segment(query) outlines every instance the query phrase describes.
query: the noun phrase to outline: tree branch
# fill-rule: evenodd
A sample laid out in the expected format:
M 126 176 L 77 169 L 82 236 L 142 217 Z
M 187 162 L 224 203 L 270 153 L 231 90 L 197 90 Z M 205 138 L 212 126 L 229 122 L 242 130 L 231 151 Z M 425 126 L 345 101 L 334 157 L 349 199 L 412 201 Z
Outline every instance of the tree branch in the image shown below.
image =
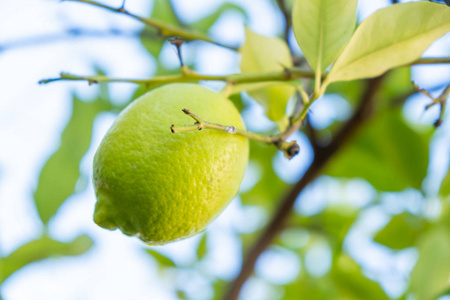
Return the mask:
M 316 178 L 330 159 L 337 151 L 356 131 L 370 116 L 372 111 L 372 106 L 375 99 L 376 92 L 382 81 L 384 76 L 368 80 L 368 84 L 359 106 L 353 116 L 342 128 L 336 135 L 328 146 L 318 149 L 315 154 L 313 162 L 304 175 L 293 187 L 289 193 L 283 198 L 277 210 L 269 224 L 254 245 L 248 252 L 244 260 L 240 273 L 230 285 L 224 299 L 229 300 L 237 300 L 243 285 L 253 272 L 257 259 L 261 255 L 283 228 L 287 218 L 290 214 L 297 198 L 304 188 Z
M 162 36 L 169 37 L 177 36 L 182 38 L 187 41 L 195 40 L 199 40 L 204 41 L 215 44 L 219 46 L 227 48 L 233 50 L 237 50 L 237 48 L 227 45 L 216 42 L 211 39 L 205 34 L 197 31 L 191 30 L 186 29 L 164 23 L 154 19 L 141 17 L 130 12 L 124 9 L 124 7 L 116 8 L 93 1 L 89 0 L 62 0 L 65 2 L 75 2 L 84 3 L 99 7 L 117 13 L 121 13 L 137 20 L 145 24 L 146 25 L 157 29 Z
M 277 72 L 246 74 L 239 73 L 235 74 L 214 76 L 210 75 L 204 75 L 193 72 L 185 73 L 177 75 L 165 76 L 159 76 L 147 79 L 110 78 L 105 76 L 81 76 L 65 73 L 61 73 L 60 78 L 45 79 L 38 82 L 42 84 L 58 81 L 68 80 L 75 81 L 86 81 L 90 84 L 104 82 L 126 82 L 151 86 L 156 86 L 176 82 L 197 82 L 202 80 L 217 81 L 224 81 L 233 84 L 252 83 L 256 82 L 277 81 L 287 81 L 299 78 L 314 78 L 316 73 L 302 68 L 295 67 Z M 426 64 L 439 64 L 450 63 L 450 57 L 443 58 L 422 58 L 410 64 L 411 65 Z M 326 72 L 322 77 L 323 79 L 326 75 Z
M 111 78 L 104 76 L 81 76 L 65 73 L 61 73 L 60 78 L 45 79 L 38 82 L 42 84 L 58 81 L 68 80 L 75 81 L 86 81 L 89 83 L 112 82 L 126 82 L 147 85 L 159 85 L 176 82 L 196 82 L 201 80 L 224 81 L 233 84 L 249 83 L 269 81 L 284 81 L 299 78 L 314 78 L 314 73 L 308 70 L 297 68 L 293 68 L 288 70 L 277 72 L 246 74 L 239 73 L 235 74 L 218 76 L 212 75 L 204 75 L 193 72 L 185 73 L 177 75 L 163 76 L 157 76 L 152 78 L 146 79 Z
M 283 16 L 285 21 L 284 36 L 285 41 L 289 44 L 289 32 L 292 25 L 292 20 L 291 15 L 286 6 L 286 4 L 284 0 L 277 0 L 277 3 Z

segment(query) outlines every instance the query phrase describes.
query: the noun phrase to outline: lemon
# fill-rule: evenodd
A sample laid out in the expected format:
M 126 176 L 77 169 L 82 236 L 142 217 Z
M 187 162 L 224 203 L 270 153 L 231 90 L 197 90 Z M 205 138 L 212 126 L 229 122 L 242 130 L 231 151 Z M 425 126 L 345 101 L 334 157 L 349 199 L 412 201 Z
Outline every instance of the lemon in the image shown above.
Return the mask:
M 126 235 L 133 235 L 150 244 L 163 244 L 192 236 L 202 231 L 227 205 L 237 193 L 248 161 L 248 142 L 246 138 L 221 131 L 211 130 L 192 131 L 173 134 L 170 129 L 171 125 L 192 125 L 195 121 L 181 111 L 186 107 L 205 121 L 244 128 L 239 112 L 228 99 L 197 84 L 176 83 L 166 85 L 151 91 L 134 101 L 120 114 L 103 139 L 95 155 L 93 168 L 94 186 L 97 199 L 94 215 L 94 222 L 103 228 L 112 230 L 118 228 Z

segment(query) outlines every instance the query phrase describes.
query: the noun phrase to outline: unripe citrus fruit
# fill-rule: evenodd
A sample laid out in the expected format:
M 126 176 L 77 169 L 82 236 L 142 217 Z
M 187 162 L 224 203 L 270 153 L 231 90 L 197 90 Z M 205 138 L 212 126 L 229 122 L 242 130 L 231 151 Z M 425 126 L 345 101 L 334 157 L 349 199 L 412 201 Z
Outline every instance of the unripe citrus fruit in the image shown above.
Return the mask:
M 97 199 L 94 216 L 94 221 L 101 227 L 112 230 L 118 228 L 127 235 L 135 235 L 149 244 L 162 244 L 191 236 L 203 230 L 226 206 L 237 193 L 248 161 L 248 141 L 244 137 L 217 130 L 192 131 L 173 134 L 170 129 L 171 125 L 192 125 L 195 121 L 183 113 L 182 109 L 187 108 L 205 121 L 234 126 L 240 129 L 245 129 L 237 110 L 231 102 L 223 96 L 196 84 L 182 84 L 178 83 L 163 86 L 143 95 L 128 106 L 118 117 L 102 141 L 94 157 L 94 183 Z

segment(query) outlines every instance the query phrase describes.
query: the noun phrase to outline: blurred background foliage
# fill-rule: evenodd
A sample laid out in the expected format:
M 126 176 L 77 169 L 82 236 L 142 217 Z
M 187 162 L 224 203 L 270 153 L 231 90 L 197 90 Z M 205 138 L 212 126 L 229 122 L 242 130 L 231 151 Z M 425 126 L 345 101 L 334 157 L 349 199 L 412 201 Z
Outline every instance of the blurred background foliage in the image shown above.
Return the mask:
M 446 136 L 430 125 L 413 123 L 405 117 L 403 106 L 413 93 L 409 68 L 401 68 L 389 72 L 377 92 L 374 117 L 363 125 L 329 162 L 321 176 L 306 188 L 297 200 L 294 213 L 286 226 L 270 248 L 259 258 L 254 275 L 247 282 L 241 294 L 242 299 L 374 299 L 406 299 L 429 300 L 450 295 L 450 172 L 445 176 L 439 189 L 430 188 L 427 181 L 440 182 L 442 178 L 429 166 L 431 141 L 440 146 Z M 34 202 L 41 221 L 42 235 L 0 258 L 0 283 L 6 282 L 11 275 L 40 260 L 51 259 L 58 263 L 58 257 L 82 255 L 96 244 L 94 240 L 85 234 L 65 243 L 51 237 L 52 220 L 67 199 L 89 187 L 90 177 L 80 172 L 80 162 L 91 145 L 93 124 L 98 116 L 105 112 L 118 113 L 125 105 L 111 102 L 107 86 L 102 84 L 96 99 L 85 99 L 73 94 L 71 116 L 62 132 L 59 146 L 49 158 L 42 168 L 34 195 Z M 236 200 L 240 210 L 249 212 L 246 226 L 230 225 L 233 238 L 239 248 L 239 262 L 263 230 L 284 194 L 301 175 L 298 160 L 309 161 L 301 154 L 289 168 L 287 161 L 280 162 L 280 155 L 275 148 L 251 141 L 250 164 L 242 189 Z M 179 262 L 161 247 L 140 246 L 150 259 L 157 263 L 159 280 L 175 299 L 221 299 L 232 277 L 221 275 L 211 261 L 212 250 L 222 246 L 214 238 L 214 232 L 206 229 L 196 245 L 196 256 L 189 261 Z M 309 126 L 316 132 L 317 144 L 326 145 L 358 105 L 367 81 L 333 83 L 325 97 L 336 99 L 350 112 L 331 119 L 324 125 L 317 121 L 322 110 L 312 108 Z M 182 19 L 182 13 L 167 0 L 155 0 L 148 16 L 166 23 L 207 32 L 225 13 L 234 12 L 248 18 L 247 10 L 238 3 L 224 3 L 193 23 Z M 140 34 L 142 44 L 157 64 L 155 75 L 179 74 L 179 69 L 167 66 L 161 56 L 167 43 L 153 28 L 144 28 Z M 245 118 L 258 105 L 247 92 L 234 94 L 232 99 Z M 411 268 L 405 271 L 394 266 L 396 257 L 403 253 L 413 253 Z M 392 288 L 388 282 L 391 275 L 400 279 L 404 286 Z M 298 135 L 308 149 L 308 129 L 304 127 Z M 382 249 L 391 259 L 374 255 L 373 249 Z M 147 91 L 147 87 L 138 87 L 132 99 Z M 260 133 L 273 134 L 275 126 L 265 127 Z M 196 70 L 195 64 L 188 54 L 186 64 Z M 202 47 L 201 42 L 190 42 L 196 47 Z M 277 9 L 277 1 L 272 1 L 273 9 Z M 447 168 L 445 158 L 440 168 Z M 293 3 L 286 1 L 289 10 Z

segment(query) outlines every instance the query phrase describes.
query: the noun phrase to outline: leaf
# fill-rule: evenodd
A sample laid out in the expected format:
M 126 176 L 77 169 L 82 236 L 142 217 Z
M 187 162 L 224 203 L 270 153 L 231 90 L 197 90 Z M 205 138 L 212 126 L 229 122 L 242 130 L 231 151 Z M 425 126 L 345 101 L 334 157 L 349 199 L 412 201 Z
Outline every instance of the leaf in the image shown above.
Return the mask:
M 293 9 L 293 29 L 299 45 L 302 50 L 305 57 L 310 65 L 316 72 L 325 70 L 337 57 L 340 52 L 350 39 L 354 31 L 356 24 L 356 14 L 357 0 L 296 0 Z
M 31 263 L 52 257 L 63 256 L 77 256 L 89 250 L 93 244 L 92 240 L 87 235 L 81 235 L 71 242 L 69 243 L 64 243 L 53 240 L 46 236 L 44 236 L 37 240 L 35 240 L 19 248 L 5 258 L 0 259 L 0 283 L 7 279 L 12 273 Z
M 319 278 L 321 279 L 307 277 L 305 276 L 300 276 L 298 279 L 286 286 L 285 290 L 285 294 L 282 300 L 296 300 L 300 299 L 317 300 L 323 300 L 336 299 L 336 293 L 332 284 L 327 278 Z
M 316 218 L 319 220 L 316 220 L 318 227 L 323 226 L 323 229 L 328 233 L 329 237 L 335 239 L 334 250 L 341 251 L 344 240 L 348 232 L 358 216 L 358 211 L 344 207 L 330 207 L 332 208 L 327 208 L 320 214 Z
M 450 267 L 450 233 L 449 228 L 441 227 L 437 227 L 422 237 L 418 244 L 419 253 L 419 259 L 411 275 L 410 291 L 415 295 L 415 299 L 422 300 L 435 300 L 440 294 L 449 289 Z
M 220 7 L 211 14 L 191 24 L 190 23 L 190 27 L 199 31 L 204 32 L 208 31 L 208 30 L 220 17 L 223 14 L 230 11 L 236 11 L 243 15 L 244 16 L 246 20 L 248 20 L 248 16 L 243 8 L 238 5 L 231 3 L 223 3 Z
M 421 54 L 430 46 L 433 41 L 450 31 L 450 8 L 443 5 L 429 2 L 412 2 L 393 5 L 379 10 L 362 22 L 349 42 L 334 64 L 326 80 L 328 82 L 351 80 L 374 77 L 382 74 L 388 70 L 396 67 L 408 64 L 420 58 Z
M 450 169 L 449 171 L 443 180 L 441 184 L 440 191 L 439 189 L 439 194 L 445 197 L 450 195 Z
M 243 205 L 259 205 L 269 211 L 273 210 L 276 203 L 275 199 L 278 199 L 287 188 L 287 184 L 278 177 L 272 167 L 272 161 L 278 150 L 274 147 L 250 140 L 250 160 L 261 168 L 259 172 L 261 178 L 251 190 L 240 194 Z
M 166 0 L 154 0 L 152 11 L 150 18 L 160 21 L 166 23 L 164 24 L 178 25 L 178 20 L 172 8 L 171 2 Z
M 197 259 L 199 260 L 203 259 L 206 254 L 208 249 L 207 246 L 207 235 L 205 232 L 202 237 L 199 243 L 197 250 Z
M 233 94 L 228 97 L 229 100 L 232 101 L 236 108 L 241 112 L 244 108 L 245 106 L 242 99 L 242 95 L 239 93 L 235 93 L 237 94 Z
M 145 251 L 153 257 L 158 263 L 161 269 L 162 268 L 172 267 L 174 268 L 176 267 L 175 263 L 169 258 L 158 252 L 151 249 L 145 249 Z
M 418 238 L 423 232 L 426 228 L 426 224 L 420 217 L 405 212 L 401 214 L 394 216 L 388 224 L 380 231 L 375 235 L 374 240 L 376 242 L 384 245 L 392 249 L 398 250 L 406 248 L 415 246 L 416 242 Z
M 160 21 L 166 24 L 173 25 L 178 25 L 178 21 L 173 11 L 169 0 L 154 0 L 154 2 L 150 18 Z M 147 26 L 143 28 L 143 29 L 140 35 L 143 46 L 157 59 L 160 53 L 166 39 L 156 37 L 158 32 L 153 28 Z M 146 38 L 146 36 L 155 36 L 155 39 L 150 39 Z
M 283 71 L 285 67 L 290 68 L 292 64 L 289 48 L 283 40 L 276 38 L 264 37 L 246 29 L 246 40 L 240 51 L 242 56 L 241 63 L 241 70 L 243 74 L 261 73 L 277 71 Z M 284 82 L 271 86 L 265 87 L 249 92 L 250 95 L 264 107 L 266 115 L 273 121 L 281 121 L 285 116 L 287 102 L 294 93 L 295 87 L 286 86 Z
M 61 143 L 59 147 L 46 163 L 41 171 L 37 188 L 34 194 L 35 204 L 41 220 L 46 224 L 49 220 L 57 211 L 60 206 L 74 191 L 76 183 L 80 175 L 79 168 L 80 161 L 90 146 L 92 131 L 92 127 L 95 116 L 100 112 L 110 108 L 109 104 L 99 98 L 95 101 L 89 102 L 82 101 L 74 96 L 72 104 L 73 108 L 71 118 L 61 136 Z
M 329 176 L 352 178 L 358 177 L 366 180 L 379 190 L 384 191 L 400 191 L 410 187 L 420 190 L 421 184 L 427 173 L 429 144 L 430 137 L 432 132 L 428 130 L 421 132 L 412 129 L 404 120 L 400 109 L 390 109 L 381 113 L 375 118 L 360 128 L 355 137 L 334 156 L 328 165 L 324 173 Z
M 337 94 L 341 96 L 346 99 L 354 108 L 358 102 L 363 94 L 364 90 L 364 81 L 346 81 L 344 82 L 336 82 L 331 84 L 326 90 L 326 94 Z
M 363 275 L 359 266 L 347 255 L 341 255 L 336 261 L 331 270 L 330 273 L 332 279 L 335 284 L 340 296 L 338 299 L 354 300 L 358 300 L 362 299 L 367 300 L 378 300 L 389 299 L 381 287 L 376 283 Z
M 247 83 L 237 84 L 232 86 L 230 90 L 230 94 L 235 94 L 239 93 L 243 91 L 251 92 L 257 90 L 263 89 L 268 87 L 279 86 L 292 87 L 298 82 L 292 81 L 287 81 L 283 82 L 263 82 Z

